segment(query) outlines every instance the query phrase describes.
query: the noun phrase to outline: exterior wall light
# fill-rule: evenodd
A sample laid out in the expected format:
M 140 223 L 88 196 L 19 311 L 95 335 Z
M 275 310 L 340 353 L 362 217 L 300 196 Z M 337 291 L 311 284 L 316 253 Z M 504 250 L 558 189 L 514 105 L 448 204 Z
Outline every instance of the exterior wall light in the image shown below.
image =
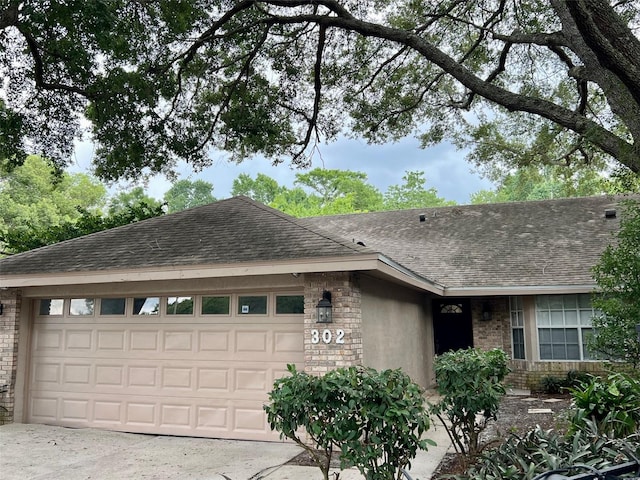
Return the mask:
M 4 304 L 0 303 L 0 315 L 4 314 L 3 313 L 3 305 Z
M 332 323 L 332 311 L 331 296 L 331 292 L 327 291 L 323 291 L 322 298 L 318 303 L 316 307 L 317 315 L 316 323 Z
M 484 321 L 491 321 L 492 319 L 492 310 L 491 305 L 487 302 L 483 303 L 481 318 Z

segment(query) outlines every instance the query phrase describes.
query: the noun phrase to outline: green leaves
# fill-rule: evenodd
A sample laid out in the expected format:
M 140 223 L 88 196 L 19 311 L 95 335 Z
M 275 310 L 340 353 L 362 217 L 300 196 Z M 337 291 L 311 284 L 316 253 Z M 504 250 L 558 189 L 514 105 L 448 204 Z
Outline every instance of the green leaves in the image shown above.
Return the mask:
M 431 407 L 431 411 L 441 419 L 450 436 L 457 451 L 474 457 L 479 451 L 479 434 L 486 426 L 488 420 L 497 414 L 500 399 L 506 393 L 502 382 L 509 371 L 507 354 L 498 348 L 485 352 L 471 348 L 466 350 L 451 351 L 436 357 L 434 365 L 438 391 L 442 396 L 440 402 Z
M 593 377 L 570 391 L 574 400 L 575 408 L 571 418 L 570 432 L 592 429 L 611 438 L 621 438 L 627 435 L 640 432 L 640 380 L 624 373 L 612 373 L 605 379 L 598 377 Z
M 620 61 L 618 41 L 637 57 L 638 37 L 631 29 L 640 14 L 635 2 L 600 3 L 606 21 L 590 25 L 592 2 L 578 2 L 569 10 L 565 2 L 364 1 L 314 2 L 183 0 L 136 1 L 70 0 L 63 2 L 30 1 L 6 1 L 0 8 L 0 75 L 5 81 L 6 112 L 0 118 L 0 148 L 16 165 L 26 157 L 25 145 L 52 158 L 60 168 L 68 163 L 75 138 L 82 132 L 80 117 L 86 112 L 97 147 L 96 169 L 105 179 L 134 178 L 145 172 L 170 172 L 181 159 L 199 168 L 211 164 L 210 149 L 226 150 L 235 161 L 262 154 L 277 163 L 289 156 L 295 165 L 306 165 L 318 144 L 349 133 L 380 143 L 415 134 L 428 143 L 451 139 L 458 145 L 472 147 L 471 159 L 511 166 L 536 162 L 604 165 L 610 156 L 637 173 L 638 103 L 636 65 Z M 580 38 L 579 32 L 595 30 L 605 39 L 594 46 Z
M 640 346 L 634 326 L 640 322 L 640 202 L 628 201 L 623 204 L 620 225 L 617 235 L 617 241 L 605 249 L 598 263 L 593 270 L 593 276 L 598 285 L 598 291 L 593 298 L 593 306 L 603 313 L 592 319 L 595 334 L 589 339 L 589 348 L 614 360 L 620 360 L 628 362 L 635 366 L 640 365 Z
M 295 366 L 288 366 L 291 376 L 277 380 L 269 397 L 270 403 L 264 407 L 271 428 L 280 431 L 282 437 L 290 438 L 312 453 L 327 480 L 328 468 L 334 449 L 340 452 L 341 467 L 356 466 L 367 480 L 391 480 L 399 478 L 400 470 L 408 465 L 419 449 L 426 449 L 429 444 L 434 444 L 421 438 L 430 425 L 420 387 L 411 381 L 407 375 L 398 370 L 387 370 L 379 372 L 369 368 L 355 367 L 337 369 L 319 377 L 296 371 Z M 301 429 L 305 430 L 316 448 L 323 452 L 323 456 L 319 456 L 302 440 Z

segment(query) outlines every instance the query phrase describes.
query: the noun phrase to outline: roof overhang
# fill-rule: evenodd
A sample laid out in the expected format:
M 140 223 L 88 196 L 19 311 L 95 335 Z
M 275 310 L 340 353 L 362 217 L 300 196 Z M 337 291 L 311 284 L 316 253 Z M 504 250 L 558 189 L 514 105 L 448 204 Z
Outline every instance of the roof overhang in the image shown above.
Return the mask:
M 595 290 L 597 284 L 570 285 L 546 285 L 542 286 L 538 285 L 512 286 L 488 286 L 466 287 L 447 287 L 443 296 L 452 297 L 481 296 L 511 296 L 534 295 L 559 294 L 569 294 L 588 293 Z
M 340 271 L 369 272 L 388 280 L 443 297 L 488 296 L 503 296 L 586 293 L 595 290 L 595 284 L 576 285 L 522 286 L 494 286 L 448 287 L 420 276 L 377 252 L 345 257 L 327 257 L 280 261 L 184 266 L 167 266 L 131 269 L 58 272 L 42 274 L 0 275 L 0 288 L 17 288 L 80 285 L 158 281 L 164 281 L 251 276 L 260 276 L 286 274 L 323 273 Z
M 63 272 L 57 272 L 42 274 L 0 275 L 0 288 L 17 288 L 90 284 L 98 284 L 197 279 L 288 274 L 321 273 L 340 271 L 374 271 L 397 282 L 409 285 L 415 288 L 442 295 L 444 291 L 443 287 L 424 279 L 377 253 L 370 253 L 356 256 L 311 258 L 295 260 L 207 265 L 183 266 L 168 266 L 130 269 Z

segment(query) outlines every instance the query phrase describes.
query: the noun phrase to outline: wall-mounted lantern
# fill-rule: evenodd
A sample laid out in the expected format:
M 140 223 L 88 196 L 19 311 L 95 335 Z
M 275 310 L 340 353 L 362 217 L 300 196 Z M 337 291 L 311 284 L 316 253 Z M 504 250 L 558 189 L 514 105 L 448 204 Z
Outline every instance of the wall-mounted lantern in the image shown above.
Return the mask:
M 3 305 L 4 304 L 0 303 L 0 315 L 4 314 L 3 313 Z
M 332 311 L 331 296 L 331 292 L 327 291 L 323 291 L 322 298 L 318 303 L 316 307 L 317 315 L 316 323 L 332 323 Z
M 484 321 L 491 321 L 492 319 L 492 310 L 491 305 L 487 302 L 485 302 L 482 307 L 481 319 Z

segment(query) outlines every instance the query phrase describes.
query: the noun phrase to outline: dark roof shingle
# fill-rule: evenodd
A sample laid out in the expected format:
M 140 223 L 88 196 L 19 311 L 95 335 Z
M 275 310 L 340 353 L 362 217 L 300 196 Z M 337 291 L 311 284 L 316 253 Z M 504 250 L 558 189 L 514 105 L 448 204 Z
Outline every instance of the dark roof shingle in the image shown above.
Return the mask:
M 482 287 L 592 285 L 591 269 L 617 229 L 619 219 L 605 219 L 604 210 L 614 208 L 623 197 L 600 196 L 530 202 L 444 207 L 296 219 L 244 197 L 236 197 L 193 209 L 143 221 L 34 250 L 0 260 L 0 275 L 51 274 L 67 272 L 101 271 L 155 267 L 176 267 L 343 257 L 378 252 L 418 275 L 449 288 Z
M 318 232 L 312 226 L 304 225 L 294 218 L 245 197 L 236 197 L 207 205 L 92 234 L 5 258 L 0 260 L 0 274 L 18 274 L 93 271 L 153 267 L 207 265 L 339 256 L 347 256 L 370 251 L 350 242 L 346 242 L 325 232 Z
M 606 219 L 603 212 L 608 208 L 614 208 L 623 197 L 598 196 L 592 197 L 509 203 L 432 208 L 308 218 L 304 220 L 308 226 L 322 227 L 338 235 L 364 242 L 368 247 L 377 250 L 421 276 L 451 288 L 478 287 L 580 285 L 592 285 L 591 269 L 606 246 L 610 243 L 619 224 L 617 219 Z M 424 215 L 424 221 L 420 222 L 420 215 Z

